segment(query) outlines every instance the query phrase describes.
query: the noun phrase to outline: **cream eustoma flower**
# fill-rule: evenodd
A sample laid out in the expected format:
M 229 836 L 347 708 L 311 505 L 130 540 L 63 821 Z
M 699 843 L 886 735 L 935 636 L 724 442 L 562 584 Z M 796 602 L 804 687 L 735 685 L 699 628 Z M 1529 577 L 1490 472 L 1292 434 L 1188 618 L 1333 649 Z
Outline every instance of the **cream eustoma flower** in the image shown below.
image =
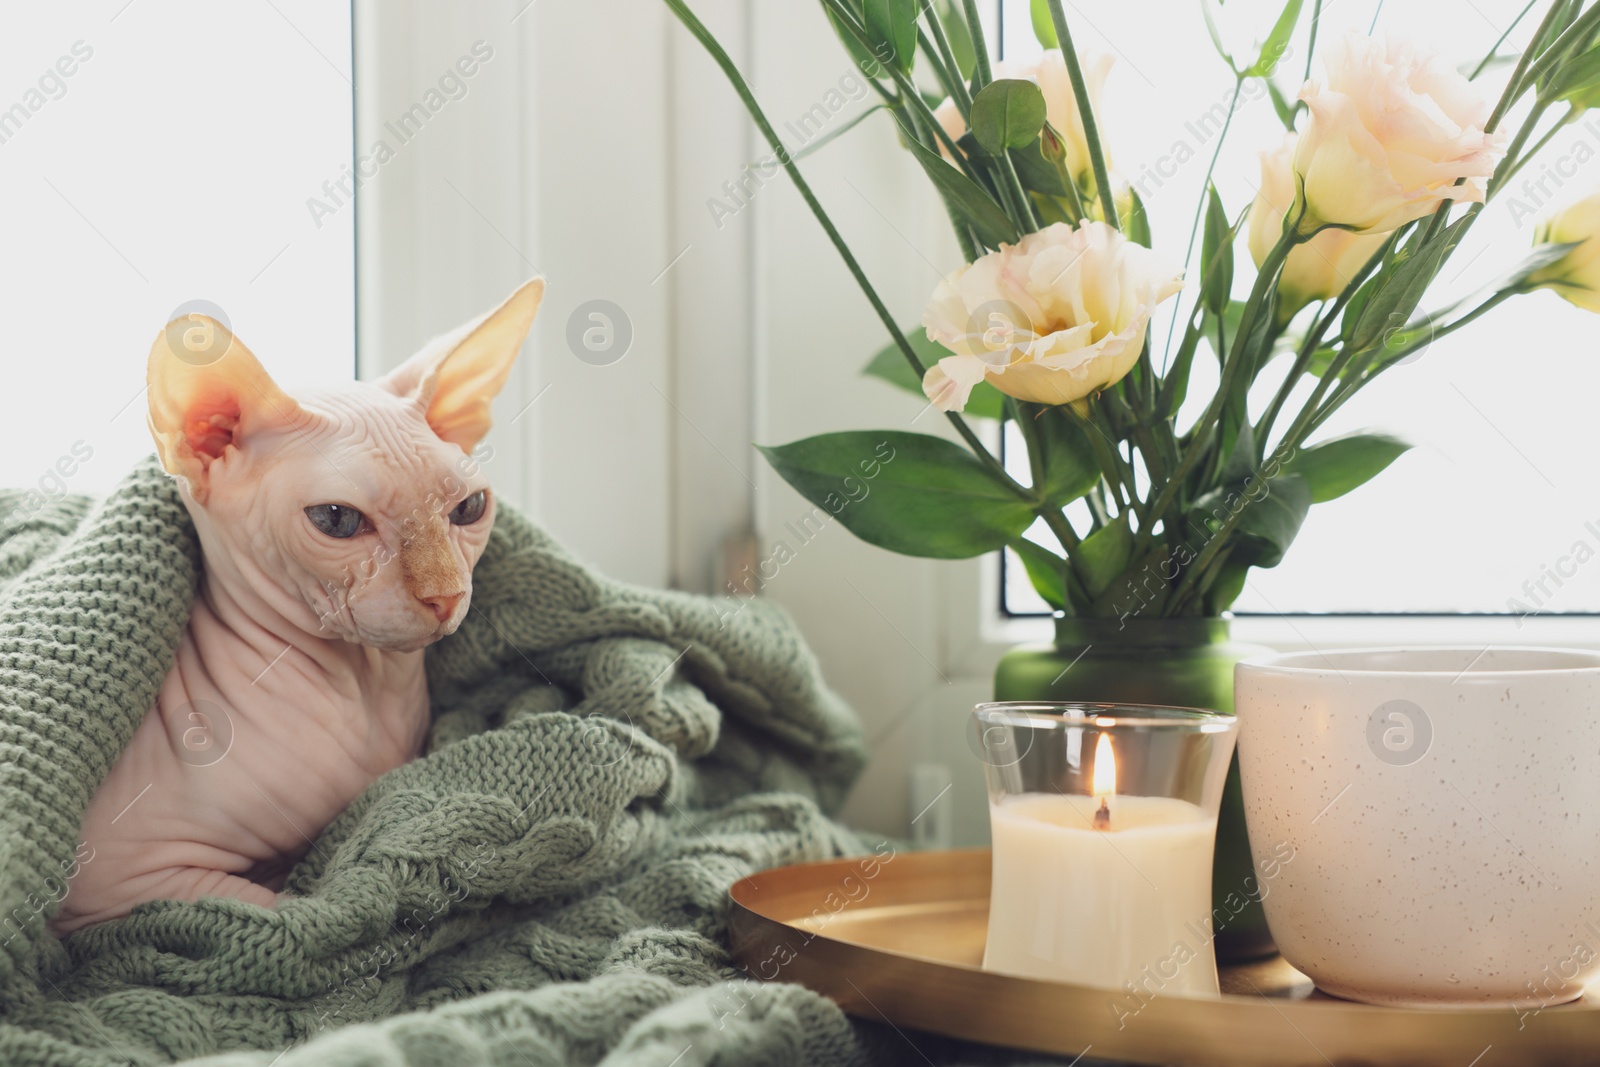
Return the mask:
M 1337 228 L 1325 229 L 1289 252 L 1278 286 L 1282 314 L 1289 316 L 1310 302 L 1337 296 L 1384 242 L 1383 234 L 1364 235 Z M 1248 217 L 1248 247 L 1256 266 L 1261 267 L 1281 235 L 1284 217 L 1296 200 L 1296 182 L 1292 163 L 1298 135 L 1288 133 L 1278 148 L 1261 153 L 1261 183 Z
M 986 379 L 1002 392 L 1025 401 L 1051 405 L 1073 402 L 1119 381 L 1138 361 L 1153 308 L 1182 289 L 1181 272 L 1157 253 L 1131 241 L 1103 222 L 1089 220 L 1075 229 L 1059 222 L 988 254 L 950 274 L 935 290 L 922 318 L 928 337 L 954 353 L 927 370 L 922 388 L 934 405 L 945 412 L 963 409 L 974 386 Z
M 1549 287 L 1574 305 L 1593 312 L 1600 312 L 1600 194 L 1594 194 L 1569 206 L 1541 224 L 1535 233 L 1535 244 L 1581 242 L 1554 263 L 1534 273 L 1528 280 L 1531 284 Z
M 1302 233 L 1328 223 L 1363 233 L 1384 233 L 1433 212 L 1443 201 L 1483 202 L 1486 182 L 1503 153 L 1504 134 L 1484 132 L 1490 106 L 1465 77 L 1431 53 L 1406 44 L 1350 34 L 1331 44 L 1325 54 L 1326 84 L 1308 81 L 1299 96 L 1309 106 L 1310 118 L 1295 150 L 1294 169 L 1303 180 L 1306 212 Z
M 993 65 L 993 79 L 1031 80 L 1038 85 L 1045 100 L 1047 121 L 1060 134 L 1065 150 L 1068 173 L 1078 178 L 1092 171 L 1091 158 L 1082 119 L 1063 56 L 1058 48 L 1046 51 L 1038 61 L 1031 63 L 1000 61 Z M 1113 63 L 1109 55 L 1079 57 L 1091 105 L 1097 115 L 1101 113 L 1101 91 Z M 967 132 L 966 124 L 954 102 L 947 98 L 933 113 L 952 141 L 956 141 Z

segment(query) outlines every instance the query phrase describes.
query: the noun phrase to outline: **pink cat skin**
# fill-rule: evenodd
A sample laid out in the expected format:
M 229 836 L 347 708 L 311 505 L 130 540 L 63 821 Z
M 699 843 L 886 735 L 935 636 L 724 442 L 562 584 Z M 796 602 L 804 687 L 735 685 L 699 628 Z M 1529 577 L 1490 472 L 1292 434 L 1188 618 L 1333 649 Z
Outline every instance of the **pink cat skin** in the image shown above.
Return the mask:
M 162 465 L 178 482 L 202 546 L 203 572 L 191 619 L 158 697 L 86 810 L 81 837 L 94 856 L 79 869 L 50 928 L 58 934 L 123 915 L 144 900 L 222 896 L 271 908 L 288 870 L 326 825 L 376 778 L 418 756 L 430 721 L 422 649 L 456 629 L 470 608 L 472 571 L 494 522 L 495 504 L 472 450 L 490 428 L 489 403 L 502 387 L 538 310 L 545 285 L 535 278 L 487 316 L 435 341 L 382 380 L 290 397 L 274 383 L 251 353 L 220 324 L 200 317 L 168 328 L 153 346 L 148 365 L 149 421 Z M 209 340 L 198 356 L 168 342 L 191 328 Z

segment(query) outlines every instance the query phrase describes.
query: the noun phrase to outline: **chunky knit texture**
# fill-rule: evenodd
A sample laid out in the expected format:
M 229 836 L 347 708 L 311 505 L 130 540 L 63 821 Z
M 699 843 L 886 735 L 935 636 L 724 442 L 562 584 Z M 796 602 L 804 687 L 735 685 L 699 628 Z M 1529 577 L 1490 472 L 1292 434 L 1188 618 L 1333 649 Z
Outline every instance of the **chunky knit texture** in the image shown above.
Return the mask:
M 157 901 L 58 943 L 43 930 L 75 857 L 79 819 L 91 795 L 153 701 L 185 625 L 199 566 L 198 547 L 174 486 L 149 459 L 101 502 L 74 496 L 39 508 L 15 492 L 0 492 L 0 1065 L 164 1064 L 196 1057 L 226 1065 L 728 1064 L 855 1064 L 909 1056 L 912 1050 L 877 1028 L 852 1026 L 832 1004 L 794 985 L 757 985 L 741 979 L 724 949 L 727 886 L 764 867 L 864 850 L 863 842 L 829 820 L 865 757 L 857 721 L 825 685 L 794 627 L 775 606 L 755 602 L 736 612 L 716 600 L 622 586 L 583 567 L 517 514 L 505 508 L 475 574 L 474 606 L 462 628 L 426 653 L 435 720 L 426 756 L 379 779 L 319 837 L 286 886 L 293 896 L 271 911 L 231 900 Z

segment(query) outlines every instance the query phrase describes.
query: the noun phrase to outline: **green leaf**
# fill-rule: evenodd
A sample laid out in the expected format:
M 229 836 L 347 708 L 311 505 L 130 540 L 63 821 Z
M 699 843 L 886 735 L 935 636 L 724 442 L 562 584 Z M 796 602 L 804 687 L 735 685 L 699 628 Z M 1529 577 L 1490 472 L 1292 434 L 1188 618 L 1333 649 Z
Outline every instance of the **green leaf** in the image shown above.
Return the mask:
M 1545 53 L 1562 37 L 1579 15 L 1583 6 L 1583 0 L 1557 0 L 1558 12 L 1552 11 L 1544 36 L 1530 42 L 1524 54 L 1533 62 L 1543 58 Z M 1538 95 L 1543 99 L 1549 88 L 1561 75 L 1565 64 L 1557 63 L 1544 72 L 1537 86 Z M 1587 42 L 1568 42 L 1566 47 L 1570 48 L 1574 43 L 1578 43 L 1580 52 L 1587 48 Z
M 1046 499 L 1059 506 L 1084 497 L 1100 480 L 1100 468 L 1092 445 L 1080 421 L 1061 407 L 1049 408 L 1031 404 L 1021 404 L 1024 417 L 1034 418 L 1043 455 L 1044 466 L 1043 491 Z
M 892 340 L 875 354 L 862 373 L 894 385 L 926 401 L 921 382 L 897 345 Z M 998 419 L 1003 415 L 1005 397 L 989 383 L 981 382 L 973 388 L 964 415 Z M 923 327 L 917 326 L 903 331 L 909 343 L 925 365 L 930 366 L 951 353 L 941 345 L 929 339 Z
M 1231 453 L 1223 467 L 1222 480 L 1225 484 L 1236 484 L 1245 482 L 1255 471 L 1255 443 L 1253 427 L 1246 423 L 1240 430 Z
M 1313 504 L 1335 499 L 1360 486 L 1381 472 L 1412 447 L 1409 443 L 1392 436 L 1376 433 L 1351 433 L 1299 450 L 1283 464 L 1283 473 L 1301 476 L 1309 486 Z
M 1530 281 L 1533 275 L 1557 263 L 1586 241 L 1581 240 L 1574 242 L 1554 242 L 1537 245 L 1514 269 L 1496 283 L 1496 289 L 1512 289 L 1521 287 Z
M 1220 363 L 1233 347 L 1235 338 L 1243 316 L 1244 309 L 1246 305 L 1244 301 L 1230 300 L 1220 317 L 1222 329 L 1221 350 L 1215 352 Z M 1202 324 L 1203 336 L 1209 347 L 1215 350 L 1219 347 L 1218 334 L 1219 316 L 1208 307 L 1204 310 Z
M 902 73 L 909 74 L 913 66 L 917 41 L 916 34 L 917 0 L 864 0 L 864 24 L 868 38 L 879 58 L 894 65 Z
M 856 65 L 867 77 L 874 78 L 884 76 L 881 62 L 837 17 L 830 8 L 825 8 L 825 13 L 835 32 L 845 46 Z M 860 16 L 860 3 L 853 3 L 849 5 L 855 9 L 856 14 Z
M 1539 94 L 1542 104 L 1564 101 L 1581 110 L 1591 107 L 1600 99 L 1600 48 L 1583 53 L 1560 64 L 1552 74 L 1548 82 L 1540 88 Z
M 1009 154 L 1023 187 L 1050 197 L 1067 197 L 1068 191 L 1056 166 L 1043 155 L 1040 137 L 1021 148 L 1012 149 Z
M 1386 334 L 1404 327 L 1447 257 L 1453 252 L 1474 217 L 1468 213 L 1446 228 L 1430 241 L 1424 241 L 1425 229 L 1419 228 L 1414 236 L 1391 261 L 1382 265 L 1370 281 L 1378 283 L 1364 301 L 1349 338 L 1356 351 L 1365 351 L 1382 341 Z
M 1350 344 L 1357 326 L 1369 301 L 1382 285 L 1382 280 L 1385 276 L 1385 269 L 1391 267 L 1394 260 L 1394 253 L 1392 249 L 1385 256 L 1384 261 L 1376 271 L 1362 283 L 1348 302 L 1341 316 L 1339 339 L 1342 347 Z
M 1163 380 L 1157 403 L 1157 416 L 1163 420 L 1175 417 L 1186 397 L 1193 362 L 1201 337 L 1204 320 L 1198 321 L 1191 320 L 1179 348 Z
M 1207 31 L 1216 52 L 1236 75 L 1240 73 L 1231 55 L 1224 46 L 1220 33 L 1213 18 L 1208 0 L 1201 0 L 1201 7 Z
M 1205 275 L 1201 297 L 1207 308 L 1215 315 L 1222 315 L 1230 299 L 1233 281 L 1234 261 L 1234 230 L 1230 225 L 1216 187 L 1213 183 L 1208 190 L 1202 245 L 1202 265 Z
M 1046 117 L 1046 107 L 1043 95 L 1036 83 L 1022 79 L 998 79 L 985 86 L 972 101 L 969 124 L 980 145 L 992 155 L 999 155 L 1009 148 L 1021 148 L 1038 139 Z
M 1117 576 L 1122 573 L 1131 559 L 1134 540 L 1129 524 L 1127 514 L 1123 512 L 1110 523 L 1082 540 L 1072 558 L 1075 570 L 1089 595 L 1097 597 L 1108 588 Z
M 1288 42 L 1297 22 L 1302 6 L 1302 0 L 1289 0 L 1261 48 L 1255 61 L 1245 72 L 1245 76 L 1269 77 L 1275 72 L 1277 64 L 1287 50 Z
M 1298 102 L 1289 100 L 1275 83 L 1269 77 L 1265 82 L 1272 105 L 1280 121 L 1287 131 L 1294 132 L 1298 106 Z
M 1051 607 L 1057 610 L 1065 610 L 1067 606 L 1067 597 L 1065 589 L 1065 560 L 1041 546 L 1024 538 L 1017 538 L 1008 545 L 1021 562 L 1034 588 Z
M 1305 372 L 1313 378 L 1321 379 L 1330 369 L 1334 359 L 1338 356 L 1340 349 L 1334 346 L 1325 345 L 1318 348 L 1312 355 Z
M 1222 567 L 1206 595 L 1206 612 L 1212 616 L 1219 616 L 1231 606 L 1243 590 L 1249 575 L 1250 564 L 1230 562 Z
M 906 144 L 946 200 L 952 211 L 967 221 L 978 238 L 990 248 L 998 248 L 1001 243 L 1015 243 L 1019 238 L 1016 229 L 999 205 L 980 187 L 935 151 L 915 140 Z
M 1257 567 L 1271 567 L 1279 563 L 1302 526 L 1312 502 L 1310 487 L 1304 478 L 1294 475 L 1284 475 L 1266 480 L 1269 492 L 1249 506 L 1238 527 L 1240 533 L 1257 538 L 1270 547 L 1251 561 Z
M 1047 0 L 1031 0 L 1030 13 L 1033 31 L 1038 42 L 1047 50 L 1060 47 L 1049 5 Z
M 1130 185 L 1126 191 L 1129 198 L 1129 209 L 1123 217 L 1121 229 L 1134 242 L 1148 248 L 1153 247 L 1149 216 L 1143 201 Z
M 1262 567 L 1273 567 L 1280 561 L 1302 525 L 1312 502 L 1311 490 L 1305 478 L 1298 475 L 1286 474 L 1266 479 L 1254 475 L 1250 480 L 1216 489 L 1197 500 L 1194 506 L 1201 524 L 1214 531 L 1233 514 L 1240 514 L 1234 534 L 1241 538 L 1241 546 L 1231 560 Z
M 876 113 L 889 109 L 888 105 L 880 103 L 871 106 L 853 117 L 842 125 L 831 130 L 823 136 L 808 144 L 800 151 L 792 154 L 791 158 L 795 162 L 802 161 L 849 132 Z
M 1067 210 L 1067 206 L 1062 198 L 1049 196 L 1038 196 L 1032 198 L 1035 208 L 1038 213 L 1043 226 L 1048 226 L 1058 222 L 1066 224 L 1070 227 L 1076 227 L 1079 220 L 1069 217 L 1071 213 Z
M 1203 338 L 1208 340 L 1208 346 L 1220 350 L 1216 352 L 1220 364 L 1242 319 L 1244 302 L 1231 301 L 1222 318 L 1223 336 L 1221 343 L 1217 339 L 1217 320 L 1201 302 L 1199 320 L 1191 319 L 1176 355 L 1164 378 L 1157 402 L 1157 413 L 1160 418 L 1172 418 L 1177 414 L 1186 397 L 1194 357 Z M 1216 279 L 1220 272 L 1219 264 L 1203 264 L 1202 290 L 1217 284 Z
M 777 447 L 757 446 L 777 473 L 811 502 L 833 514 L 847 529 L 868 543 L 905 555 L 947 559 L 971 558 L 1000 548 L 1020 536 L 1037 517 L 1029 505 L 998 483 L 989 469 L 966 450 L 943 438 L 900 431 L 879 430 L 825 434 Z
M 935 12 L 946 35 L 951 52 L 956 62 L 960 75 L 964 79 L 970 79 L 976 66 L 976 55 L 970 31 L 963 13 L 957 11 L 953 0 L 935 0 Z

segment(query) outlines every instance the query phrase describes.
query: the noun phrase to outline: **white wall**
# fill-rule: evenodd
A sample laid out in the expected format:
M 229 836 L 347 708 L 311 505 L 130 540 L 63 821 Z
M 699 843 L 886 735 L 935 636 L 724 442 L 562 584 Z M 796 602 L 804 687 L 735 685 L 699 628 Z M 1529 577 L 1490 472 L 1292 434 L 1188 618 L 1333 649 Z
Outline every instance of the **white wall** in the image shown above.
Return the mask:
M 8 208 L 0 254 L 0 305 L 6 321 L 0 356 L 0 485 L 34 487 L 47 494 L 107 491 L 153 446 L 145 424 L 144 381 L 151 344 L 177 308 L 197 299 L 221 308 L 237 334 L 285 386 L 348 380 L 353 372 L 352 212 L 337 213 L 315 227 L 305 205 L 350 157 L 350 21 L 345 7 L 306 0 L 228 6 L 194 0 L 107 0 L 80 4 L 6 4 L 0 15 L 0 196 Z
M 668 495 L 673 481 L 668 408 L 662 395 L 673 383 L 668 288 L 654 280 L 670 259 L 664 45 L 662 13 L 652 5 L 605 0 L 570 3 L 386 3 L 358 1 L 358 144 L 366 145 L 480 40 L 493 51 L 462 100 L 448 104 L 362 189 L 358 229 L 361 261 L 358 326 L 363 372 L 376 373 L 403 359 L 428 338 L 488 309 L 534 273 L 548 277 L 547 297 L 517 379 L 496 404 L 493 469 L 498 488 L 576 551 L 624 580 L 661 584 L 671 577 Z M 566 343 L 567 325 L 580 304 L 606 299 L 623 309 L 634 335 L 625 357 L 605 366 L 581 361 Z

